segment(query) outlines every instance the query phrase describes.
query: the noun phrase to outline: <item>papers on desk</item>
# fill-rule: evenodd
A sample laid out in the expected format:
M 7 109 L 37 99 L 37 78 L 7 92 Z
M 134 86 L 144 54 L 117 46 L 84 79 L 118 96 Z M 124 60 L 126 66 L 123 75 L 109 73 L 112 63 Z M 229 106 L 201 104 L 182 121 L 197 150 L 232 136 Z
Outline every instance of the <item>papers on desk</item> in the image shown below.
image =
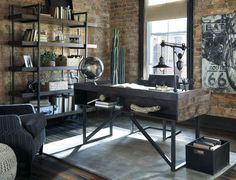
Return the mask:
M 112 87 L 116 87 L 127 88 L 135 89 L 148 90 L 150 87 L 142 85 L 141 85 L 134 83 L 123 83 L 125 84 L 120 84 L 112 85 Z
M 125 84 L 120 84 L 112 85 L 112 87 L 116 87 L 127 88 L 135 89 L 146 90 L 158 91 L 162 91 L 166 92 L 173 91 L 173 88 L 172 87 L 164 86 L 159 86 L 153 87 L 141 85 L 133 83 L 123 83 Z
M 157 85 L 154 90 L 159 91 L 173 91 L 173 88 L 172 87 L 164 86 L 159 86 Z

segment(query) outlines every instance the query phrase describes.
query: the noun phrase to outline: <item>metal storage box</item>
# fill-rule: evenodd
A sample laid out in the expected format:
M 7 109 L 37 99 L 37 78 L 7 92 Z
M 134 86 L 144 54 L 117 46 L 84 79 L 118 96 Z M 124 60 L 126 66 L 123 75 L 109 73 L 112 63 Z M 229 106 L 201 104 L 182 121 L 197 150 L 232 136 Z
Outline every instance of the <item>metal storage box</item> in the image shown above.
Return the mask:
M 229 142 L 224 140 L 220 140 L 222 145 L 218 148 L 214 150 L 198 148 L 193 146 L 193 144 L 196 140 L 186 145 L 186 167 L 192 169 L 213 175 L 229 164 L 229 155 L 230 147 Z

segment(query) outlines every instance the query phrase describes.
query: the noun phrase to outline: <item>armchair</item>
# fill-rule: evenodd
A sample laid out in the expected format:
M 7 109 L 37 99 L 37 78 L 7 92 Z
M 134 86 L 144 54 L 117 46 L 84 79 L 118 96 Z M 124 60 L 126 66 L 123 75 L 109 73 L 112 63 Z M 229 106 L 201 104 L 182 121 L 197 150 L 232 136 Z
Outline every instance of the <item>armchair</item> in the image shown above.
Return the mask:
M 28 104 L 15 104 L 11 105 L 0 105 L 0 143 L 4 143 L 10 146 L 14 151 L 16 155 L 17 159 L 18 167 L 23 164 L 25 167 L 27 173 L 30 174 L 31 170 L 31 165 L 34 158 L 37 153 L 42 154 L 43 149 L 43 145 L 45 138 L 45 132 L 46 120 L 43 114 L 36 114 L 34 109 L 32 105 Z

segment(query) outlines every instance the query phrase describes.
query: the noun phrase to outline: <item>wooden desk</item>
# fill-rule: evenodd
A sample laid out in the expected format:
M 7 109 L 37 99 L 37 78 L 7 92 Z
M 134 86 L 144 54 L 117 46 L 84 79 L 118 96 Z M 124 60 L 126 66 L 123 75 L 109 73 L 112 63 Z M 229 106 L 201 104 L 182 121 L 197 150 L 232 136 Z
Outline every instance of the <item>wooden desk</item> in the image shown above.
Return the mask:
M 121 114 L 129 116 L 132 121 L 152 145 L 160 154 L 163 158 L 170 166 L 172 171 L 175 171 L 181 167 L 185 166 L 185 162 L 177 166 L 176 165 L 176 122 L 180 122 L 195 118 L 196 122 L 196 137 L 199 137 L 199 126 L 197 117 L 198 117 L 207 113 L 209 108 L 210 94 L 202 89 L 198 89 L 187 91 L 180 91 L 176 92 L 170 91 L 167 92 L 163 91 L 149 90 L 149 87 L 139 86 L 135 86 L 132 88 L 121 86 L 112 86 L 107 84 L 95 85 L 92 83 L 79 83 L 74 85 L 75 95 L 75 100 L 76 104 L 83 105 L 84 119 L 86 118 L 86 107 L 88 102 L 99 97 L 100 93 L 106 96 L 106 97 L 117 98 L 124 107 L 124 111 L 117 111 L 113 114 L 111 122 L 112 127 L 112 120 Z M 157 143 L 153 141 L 146 131 L 135 118 L 138 115 L 143 115 L 149 118 L 159 119 L 171 122 L 171 159 L 165 154 Z M 131 103 L 141 106 L 153 106 L 157 105 L 161 106 L 161 110 L 156 113 L 143 114 L 132 112 L 129 108 Z M 111 133 L 112 136 L 112 130 Z

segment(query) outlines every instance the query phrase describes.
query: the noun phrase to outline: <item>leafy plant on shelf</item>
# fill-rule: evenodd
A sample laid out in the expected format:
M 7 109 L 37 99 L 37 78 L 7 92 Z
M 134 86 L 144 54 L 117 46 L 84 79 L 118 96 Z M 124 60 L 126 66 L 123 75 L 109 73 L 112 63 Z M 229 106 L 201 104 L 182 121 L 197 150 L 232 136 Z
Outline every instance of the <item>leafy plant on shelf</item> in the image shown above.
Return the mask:
M 45 50 L 43 54 L 40 55 L 40 58 L 41 66 L 55 66 L 55 60 L 57 56 L 56 55 L 53 51 L 47 51 Z

